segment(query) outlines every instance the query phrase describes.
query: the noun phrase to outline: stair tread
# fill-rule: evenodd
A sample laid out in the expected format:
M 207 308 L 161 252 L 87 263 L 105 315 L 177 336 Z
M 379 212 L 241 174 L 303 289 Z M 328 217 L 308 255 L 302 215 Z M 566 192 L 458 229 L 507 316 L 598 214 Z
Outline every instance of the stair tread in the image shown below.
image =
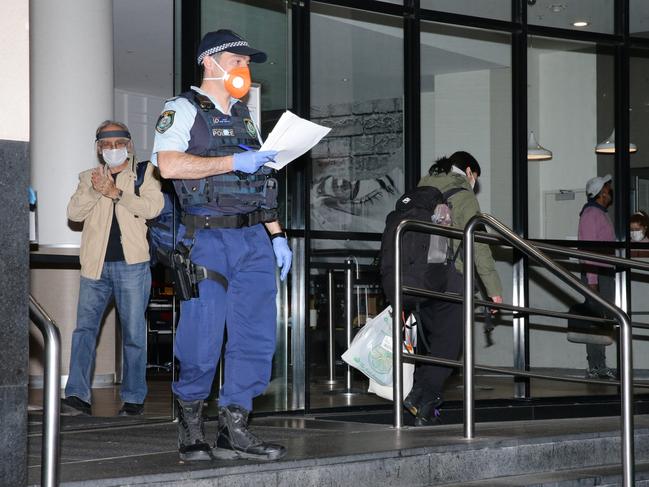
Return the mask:
M 433 484 L 429 487 L 478 487 L 482 486 L 497 487 L 565 487 L 577 486 L 582 487 L 618 485 L 622 477 L 622 466 L 618 463 L 594 467 L 585 467 L 547 472 L 508 476 L 456 483 L 447 483 Z M 649 462 L 636 462 L 635 466 L 636 470 L 635 481 L 649 480 Z

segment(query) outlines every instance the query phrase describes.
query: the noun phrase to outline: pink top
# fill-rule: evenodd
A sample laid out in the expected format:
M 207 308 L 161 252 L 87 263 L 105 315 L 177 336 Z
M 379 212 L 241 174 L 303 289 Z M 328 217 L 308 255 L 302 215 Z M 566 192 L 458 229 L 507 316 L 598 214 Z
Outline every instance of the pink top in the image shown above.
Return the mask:
M 592 206 L 587 206 L 582 212 L 580 216 L 578 231 L 578 236 L 579 240 L 597 241 L 616 241 L 613 225 L 605 212 L 600 205 L 594 205 Z M 591 272 L 587 272 L 587 280 L 588 284 L 598 284 L 598 274 Z M 584 261 L 590 265 L 609 267 L 604 264 L 595 262 Z

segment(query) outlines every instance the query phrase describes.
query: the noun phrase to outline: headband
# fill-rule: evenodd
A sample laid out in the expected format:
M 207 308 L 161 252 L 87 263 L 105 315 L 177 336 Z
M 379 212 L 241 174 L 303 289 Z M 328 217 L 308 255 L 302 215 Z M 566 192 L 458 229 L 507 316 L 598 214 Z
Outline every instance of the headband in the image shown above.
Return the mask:
M 121 137 L 131 139 L 131 135 L 129 131 L 125 130 L 112 130 L 110 131 L 103 131 L 98 134 L 97 135 L 96 139 L 97 141 L 101 139 L 112 137 Z

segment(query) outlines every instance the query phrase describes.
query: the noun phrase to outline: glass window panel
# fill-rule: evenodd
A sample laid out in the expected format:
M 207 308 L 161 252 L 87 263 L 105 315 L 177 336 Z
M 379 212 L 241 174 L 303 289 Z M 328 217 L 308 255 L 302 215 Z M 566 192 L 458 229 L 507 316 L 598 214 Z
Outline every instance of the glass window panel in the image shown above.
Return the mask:
M 630 273 L 631 283 L 631 299 L 632 303 L 630 315 L 633 322 L 649 325 L 649 303 L 647 299 L 647 295 L 649 291 L 649 273 L 643 272 L 634 272 Z M 635 327 L 633 331 L 634 338 L 633 343 L 633 356 L 634 368 L 637 370 L 644 370 L 649 368 L 649 329 Z M 634 254 L 633 258 L 641 260 L 645 262 L 649 262 L 649 248 Z
M 312 164 L 311 197 L 311 228 L 315 230 L 373 232 L 383 232 L 386 216 L 403 190 L 403 111 L 402 106 L 403 84 L 403 43 L 402 20 L 388 16 L 313 3 L 311 10 L 311 120 L 333 129 L 311 152 Z
M 311 9 L 311 120 L 333 129 L 311 152 L 312 174 L 310 193 L 311 226 L 312 230 L 344 232 L 383 232 L 385 218 L 404 188 L 403 135 L 403 40 L 402 19 L 352 9 L 313 3 Z M 372 316 L 381 311 L 385 305 L 376 259 L 379 246 L 378 241 L 313 240 L 311 244 L 311 271 L 309 277 L 309 321 L 308 336 L 311 378 L 310 385 L 310 403 L 312 408 L 384 403 L 382 399 L 372 395 L 352 396 L 328 392 L 332 389 L 344 389 L 346 368 L 339 358 L 346 348 L 344 272 L 345 260 L 351 256 L 358 265 L 358 274 L 354 272 L 352 324 L 354 334 Z M 334 300 L 333 323 L 335 327 L 334 350 L 335 356 L 334 373 L 338 382 L 335 386 L 323 384 L 329 377 L 328 351 L 331 344 L 329 338 L 329 300 Z M 367 380 L 362 374 L 353 371 L 353 388 L 367 390 Z M 335 279 L 334 297 L 329 296 L 328 285 L 329 271 Z M 376 63 L 378 55 L 384 62 Z
M 585 343 L 569 341 L 567 320 L 541 316 L 531 316 L 529 325 L 530 357 L 530 366 L 532 371 L 546 374 L 585 377 L 589 366 L 587 347 Z M 529 269 L 529 285 L 530 307 L 562 312 L 568 312 L 573 305 L 585 301 L 582 296 L 558 279 L 548 270 L 532 264 Z M 534 397 L 556 396 L 616 395 L 615 387 L 586 384 L 565 383 L 554 381 L 544 381 L 534 380 L 532 389 Z M 602 346 L 603 362 L 609 367 L 616 368 L 617 359 L 616 346 Z M 561 261 L 561 264 L 579 280 L 581 273 L 581 266 L 577 260 Z M 571 341 L 577 338 L 570 336 Z M 576 309 L 574 313 L 581 314 Z
M 629 17 L 629 32 L 633 35 L 639 37 L 649 37 L 649 3 L 645 0 L 630 0 L 629 5 L 630 12 Z
M 272 0 L 260 0 L 253 2 L 242 0 L 221 0 L 217 2 L 203 2 L 201 13 L 201 29 L 203 34 L 210 31 L 226 28 L 233 30 L 242 36 L 253 46 L 267 52 L 268 58 L 265 63 L 251 63 L 251 69 L 252 81 L 261 84 L 261 103 L 264 110 L 284 110 L 289 106 L 288 89 L 288 78 L 290 74 L 290 68 L 288 64 L 288 34 L 287 15 L 285 3 Z M 260 29 L 261 24 L 264 28 Z
M 591 44 L 571 41 L 532 37 L 528 46 L 528 129 L 542 147 L 552 152 L 552 158 L 548 160 L 528 160 L 528 184 L 529 238 L 576 239 L 580 212 L 586 200 L 585 187 L 588 180 L 596 176 L 614 173 L 613 155 L 597 155 L 594 149 L 598 142 L 604 140 L 614 128 L 613 84 L 613 57 L 611 52 Z M 615 218 L 611 210 L 609 217 Z
M 422 23 L 421 34 L 421 136 L 422 142 L 421 174 L 426 175 L 435 159 L 445 155 L 449 156 L 456 151 L 467 151 L 477 159 L 481 167 L 477 195 L 482 210 L 495 216 L 508 225 L 512 223 L 511 157 L 511 47 L 509 34 L 431 23 Z
M 606 33 L 614 33 L 614 0 L 573 0 L 569 1 L 561 0 L 527 0 L 527 12 L 528 24 L 567 29 Z
M 346 271 L 350 268 L 352 279 L 350 329 L 353 336 L 373 317 L 379 314 L 388 304 L 383 293 L 377 260 L 380 241 L 331 240 L 315 239 L 311 241 L 311 253 L 308 308 L 309 320 L 308 336 L 310 371 L 310 403 L 312 409 L 371 404 L 389 404 L 374 394 L 345 395 L 347 366 L 340 357 L 347 349 L 347 286 Z M 352 368 L 351 383 L 353 389 L 364 392 L 368 386 L 368 379 L 360 372 Z M 326 383 L 332 377 L 336 380 L 335 384 Z M 345 263 L 349 258 L 352 264 L 351 268 Z M 330 305 L 334 311 L 330 317 Z M 333 342 L 329 339 L 333 330 Z M 329 357 L 333 352 L 333 363 Z
M 637 148 L 637 152 L 630 154 L 631 194 L 630 203 L 632 212 L 643 211 L 649 211 L 649 158 L 646 153 L 649 146 L 649 135 L 646 129 L 649 123 L 649 80 L 647 76 L 649 69 L 649 51 L 633 50 L 630 60 L 630 143 Z
M 494 19 L 507 21 L 511 20 L 511 0 L 482 0 L 478 1 L 472 0 L 421 0 L 420 4 L 422 9 L 436 10 L 439 11 Z
M 481 166 L 477 195 L 482 211 L 492 214 L 510 227 L 512 223 L 512 166 L 511 143 L 512 134 L 511 77 L 511 38 L 510 34 L 425 22 L 421 27 L 421 175 L 427 175 L 430 167 L 437 158 L 450 155 L 456 151 L 467 151 L 475 157 Z M 477 363 L 508 367 L 513 365 L 511 326 L 499 326 L 489 335 L 495 344 L 489 347 L 482 333 L 476 332 Z M 477 379 L 479 385 L 477 393 L 481 399 L 513 397 L 513 379 L 506 377 L 490 377 L 481 375 Z M 492 248 L 497 270 L 504 288 L 503 293 L 505 302 L 511 302 L 512 290 L 512 256 L 510 251 Z M 444 395 L 448 398 L 458 398 L 456 377 L 452 377 L 445 387 Z M 512 324 L 507 315 L 496 318 L 499 325 Z M 476 317 L 478 331 L 484 324 L 484 318 Z

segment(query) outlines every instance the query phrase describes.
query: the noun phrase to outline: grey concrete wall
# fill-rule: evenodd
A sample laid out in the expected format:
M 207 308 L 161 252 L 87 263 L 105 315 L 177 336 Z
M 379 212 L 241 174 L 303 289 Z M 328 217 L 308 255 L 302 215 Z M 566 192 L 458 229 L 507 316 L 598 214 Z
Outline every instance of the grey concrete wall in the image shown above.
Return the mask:
M 29 252 L 28 211 L 29 145 L 25 142 L 0 140 L 0 246 L 2 254 L 0 261 L 0 300 L 3 318 L 0 329 L 0 478 L 3 485 L 19 486 L 26 485 L 27 443 L 28 317 Z
M 381 172 L 388 172 L 396 165 L 403 167 L 402 147 L 403 143 L 402 124 L 403 117 L 401 99 L 395 98 L 389 98 L 362 102 L 337 104 L 311 108 L 311 121 L 332 128 L 331 133 L 312 149 L 311 156 L 313 163 L 313 177 L 315 181 L 323 174 L 338 176 L 353 176 L 359 179 L 372 177 Z

